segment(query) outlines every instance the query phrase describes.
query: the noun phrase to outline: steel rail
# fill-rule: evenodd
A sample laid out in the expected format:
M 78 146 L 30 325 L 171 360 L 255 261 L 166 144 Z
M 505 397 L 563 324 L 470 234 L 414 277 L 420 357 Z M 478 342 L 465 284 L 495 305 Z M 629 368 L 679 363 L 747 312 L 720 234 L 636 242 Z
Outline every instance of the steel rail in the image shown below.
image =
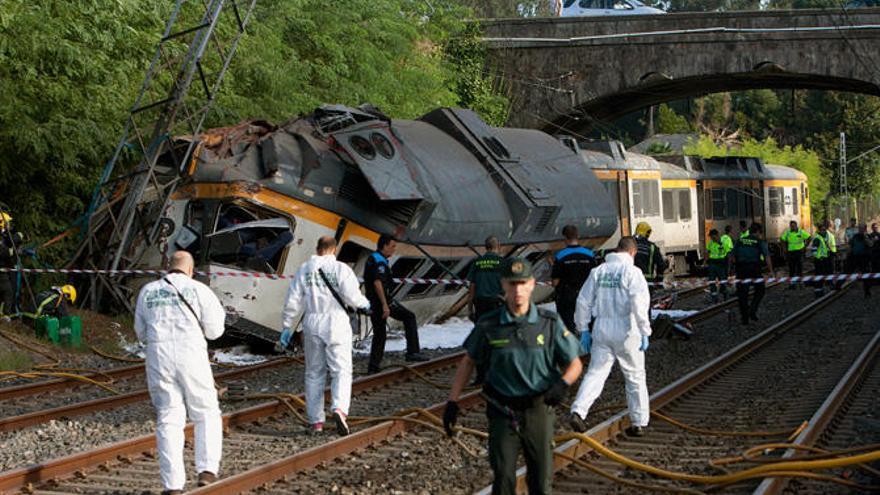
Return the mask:
M 57 478 L 73 475 L 78 471 L 82 471 L 97 467 L 104 463 L 116 461 L 120 458 L 137 455 L 155 449 L 156 445 L 155 435 L 144 435 L 139 437 L 114 443 L 107 446 L 0 473 L 0 493 L 21 490 Z M 223 427 L 230 427 L 246 424 L 273 415 L 287 412 L 287 408 L 281 400 L 263 403 L 223 415 Z M 407 379 L 411 374 L 406 368 L 385 371 L 356 380 L 352 385 L 352 394 L 377 388 Z M 423 373 L 452 366 L 462 357 L 463 351 L 412 366 L 416 370 Z M 194 426 L 190 423 L 186 426 L 185 433 L 187 438 L 192 438 Z M 329 395 L 329 387 L 324 392 Z M 305 399 L 301 393 L 300 398 Z
M 687 374 L 653 394 L 650 399 L 651 410 L 659 409 L 683 396 L 702 384 L 708 382 L 720 373 L 741 361 L 746 357 L 774 340 L 820 309 L 826 306 L 841 296 L 853 284 L 847 283 L 839 290 L 833 291 L 807 305 L 718 357 Z M 599 442 L 605 443 L 619 435 L 630 423 L 628 412 L 625 409 L 584 433 Z M 571 440 L 557 447 L 554 451 L 572 457 L 579 458 L 593 451 L 591 447 L 577 440 Z M 526 469 L 523 467 L 517 470 L 517 493 L 523 492 L 526 488 L 525 481 Z M 554 473 L 569 465 L 569 461 L 560 456 L 554 456 Z M 476 493 L 483 495 L 491 494 L 491 487 L 486 487 Z M 717 312 L 719 307 L 732 302 L 728 301 L 708 308 Z
M 809 421 L 809 426 L 801 432 L 792 444 L 808 447 L 814 446 L 829 427 L 836 416 L 842 411 L 850 396 L 871 371 L 880 352 L 880 331 L 879 329 L 864 350 L 853 363 L 843 377 Z M 773 495 L 782 493 L 788 484 L 789 478 L 777 477 L 773 478 L 765 478 L 752 494 L 754 495 Z M 795 449 L 787 449 L 781 459 L 796 460 L 800 453 Z
M 60 378 L 0 388 L 0 401 L 4 400 L 35 395 L 56 390 L 68 388 L 72 385 L 76 385 L 78 381 L 71 378 Z M 107 377 L 114 378 L 124 378 L 142 373 L 145 369 L 143 364 L 121 367 L 104 371 L 99 371 L 83 375 L 86 378 L 99 381 Z
M 422 426 L 408 421 L 393 421 L 389 420 L 325 444 L 319 445 L 280 460 L 220 480 L 210 485 L 186 492 L 194 495 L 242 493 L 314 467 L 322 463 L 334 460 L 366 447 L 374 445 Z M 466 410 L 482 404 L 483 400 L 478 390 L 461 396 L 458 402 L 461 409 Z M 442 402 L 426 408 L 431 413 L 437 416 L 442 416 L 446 403 Z M 418 413 L 410 413 L 406 418 L 418 418 Z
M 104 397 L 71 404 L 8 417 L 0 418 L 0 432 L 7 432 L 47 422 L 54 419 L 69 418 L 105 410 L 114 409 L 129 404 L 146 400 L 150 397 L 148 390 L 144 388 L 128 393 Z M 291 359 L 280 358 L 253 365 L 241 367 L 228 371 L 219 373 L 214 376 L 215 380 L 222 381 L 243 375 L 293 362 Z

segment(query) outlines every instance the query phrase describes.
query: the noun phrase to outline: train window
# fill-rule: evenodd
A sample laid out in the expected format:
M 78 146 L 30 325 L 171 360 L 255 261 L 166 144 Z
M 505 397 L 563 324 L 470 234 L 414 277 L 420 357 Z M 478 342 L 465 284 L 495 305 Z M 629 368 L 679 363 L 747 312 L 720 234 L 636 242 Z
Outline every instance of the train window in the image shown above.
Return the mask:
M 738 191 L 733 188 L 726 188 L 726 198 L 727 209 L 726 216 L 730 218 L 737 218 L 739 214 L 738 209 Z
M 751 218 L 751 198 L 747 191 L 739 191 L 737 197 L 738 201 L 739 213 L 740 218 Z
M 460 260 L 450 260 L 438 260 L 443 264 L 432 263 L 430 268 L 423 274 L 417 278 L 432 279 L 437 279 L 449 277 L 444 266 L 449 267 L 453 266 Z M 426 293 L 435 286 L 434 284 L 427 283 L 423 284 L 414 284 L 408 293 L 408 295 L 417 295 Z
M 794 215 L 798 215 L 799 213 L 798 202 L 798 192 L 797 188 L 793 188 L 791 189 L 792 199 L 792 214 Z
M 287 246 L 293 239 L 294 226 L 289 218 L 271 216 L 276 213 L 266 210 L 230 204 L 221 209 L 216 231 L 208 236 L 209 243 L 208 254 L 209 261 L 248 270 L 269 273 L 275 273 L 282 268 Z
M 660 197 L 658 180 L 632 180 L 633 209 L 634 216 L 638 217 L 657 216 L 660 214 Z
M 713 199 L 712 190 L 705 190 L 703 195 L 704 203 L 703 207 L 705 219 L 710 220 L 714 219 L 713 210 Z
M 747 192 L 752 199 L 752 207 L 750 212 L 752 216 L 756 216 L 760 217 L 764 215 L 764 211 L 763 196 L 759 193 L 757 189 L 753 188 L 749 188 Z
M 672 223 L 677 220 L 676 215 L 676 210 L 674 202 L 675 190 L 663 190 L 662 195 L 663 217 L 665 222 Z
M 770 187 L 768 190 L 769 216 L 781 216 L 783 213 L 783 189 L 778 187 Z
M 723 219 L 726 217 L 725 206 L 725 189 L 712 189 L 712 212 L 713 218 L 718 219 Z
M 367 159 L 370 160 L 374 159 L 376 155 L 376 149 L 368 140 L 363 137 L 356 135 L 351 138 L 349 142 L 352 147 L 358 154 Z
M 399 257 L 394 263 L 391 268 L 392 276 L 396 278 L 405 278 L 411 276 L 421 265 L 425 258 L 417 257 Z
M 370 136 L 370 140 L 380 155 L 387 159 L 391 159 L 395 153 L 394 148 L 387 138 L 383 135 L 379 133 L 372 133 Z
M 678 216 L 681 221 L 690 221 L 692 217 L 691 212 L 691 199 L 690 190 L 686 189 L 678 190 Z

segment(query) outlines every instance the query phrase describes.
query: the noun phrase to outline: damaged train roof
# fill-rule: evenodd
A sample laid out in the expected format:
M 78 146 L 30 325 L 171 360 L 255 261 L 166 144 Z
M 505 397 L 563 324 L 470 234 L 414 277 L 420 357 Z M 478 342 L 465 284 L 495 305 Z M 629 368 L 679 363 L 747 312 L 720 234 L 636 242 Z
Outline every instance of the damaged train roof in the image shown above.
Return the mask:
M 327 105 L 306 116 L 276 126 L 266 121 L 247 121 L 232 127 L 210 130 L 203 134 L 190 179 L 195 182 L 246 182 L 292 197 L 338 214 L 378 232 L 392 234 L 405 241 L 443 245 L 465 245 L 492 233 L 507 243 L 547 242 L 559 239 L 563 225 L 576 224 L 584 237 L 606 237 L 612 235 L 617 225 L 616 210 L 605 190 L 579 156 L 545 132 L 533 130 L 490 127 L 471 110 L 440 108 L 414 120 L 389 119 L 372 107 L 353 108 Z

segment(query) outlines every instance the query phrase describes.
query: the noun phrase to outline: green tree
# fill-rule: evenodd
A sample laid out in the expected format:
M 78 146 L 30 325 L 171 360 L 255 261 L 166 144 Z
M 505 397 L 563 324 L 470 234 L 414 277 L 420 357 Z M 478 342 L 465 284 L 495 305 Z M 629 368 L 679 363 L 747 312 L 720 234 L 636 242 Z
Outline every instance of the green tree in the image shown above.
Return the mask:
M 170 2 L 85 0 L 75 2 L 0 0 L 0 200 L 12 207 L 19 226 L 41 240 L 57 234 L 81 214 L 121 132 L 126 113 L 133 102 L 170 10 Z M 313 0 L 261 0 L 244 37 L 206 125 L 229 125 L 247 117 L 281 121 L 308 111 L 325 102 L 354 105 L 371 102 L 393 117 L 413 118 L 439 106 L 472 105 L 495 124 L 504 121 L 508 102 L 482 70 L 481 54 L 465 21 L 473 15 L 457 0 L 348 0 L 342 3 Z M 462 44 L 451 43 L 461 33 Z
M 691 128 L 686 117 L 678 114 L 672 108 L 665 104 L 662 104 L 657 107 L 656 128 L 656 132 L 660 134 L 683 134 L 691 132 Z

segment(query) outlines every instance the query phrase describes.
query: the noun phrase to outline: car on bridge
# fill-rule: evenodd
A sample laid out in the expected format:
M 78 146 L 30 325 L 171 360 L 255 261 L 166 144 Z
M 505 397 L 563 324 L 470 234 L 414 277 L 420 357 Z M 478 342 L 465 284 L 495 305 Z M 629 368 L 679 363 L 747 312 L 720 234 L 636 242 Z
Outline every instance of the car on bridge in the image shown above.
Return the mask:
M 648 6 L 637 0 L 565 0 L 557 2 L 557 14 L 562 17 L 577 16 L 605 16 L 628 15 L 648 15 L 665 14 L 666 12 L 660 9 Z

